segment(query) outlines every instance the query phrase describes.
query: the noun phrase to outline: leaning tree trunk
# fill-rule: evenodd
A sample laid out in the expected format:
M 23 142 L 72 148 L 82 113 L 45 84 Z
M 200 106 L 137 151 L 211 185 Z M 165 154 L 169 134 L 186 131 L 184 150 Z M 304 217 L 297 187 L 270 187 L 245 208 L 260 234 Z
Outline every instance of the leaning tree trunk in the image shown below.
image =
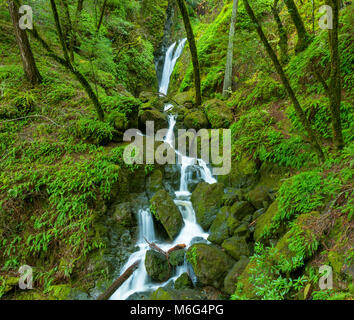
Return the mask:
M 288 37 L 286 31 L 282 22 L 279 15 L 278 2 L 278 0 L 275 0 L 273 5 L 271 9 L 275 20 L 276 22 L 279 35 L 279 42 L 278 42 L 280 50 L 280 59 L 282 63 L 282 64 L 286 64 L 289 60 L 288 53 Z
M 196 105 L 197 107 L 201 105 L 202 101 L 201 96 L 201 89 L 200 72 L 198 56 L 193 31 L 190 22 L 187 9 L 184 0 L 177 0 L 178 5 L 182 15 L 186 32 L 190 50 L 191 54 L 194 73 L 195 90 L 196 100 Z
M 101 25 L 103 21 L 104 14 L 106 10 L 107 2 L 107 0 L 104 0 L 103 6 L 102 7 L 100 16 L 99 21 L 97 26 L 97 30 L 95 31 L 99 32 Z
M 225 97 L 229 97 L 229 93 L 231 88 L 232 88 L 232 79 L 233 57 L 233 45 L 235 29 L 236 20 L 238 7 L 238 0 L 234 0 L 233 2 L 233 6 L 231 20 L 229 35 L 229 39 L 227 53 L 227 57 L 223 87 L 223 96 Z
M 340 116 L 341 94 L 341 86 L 340 63 L 340 58 L 338 48 L 338 38 L 339 20 L 339 16 L 340 0 L 328 0 L 328 5 L 332 6 L 333 18 L 333 29 L 328 29 L 329 37 L 329 45 L 331 60 L 331 69 L 329 85 L 328 87 L 329 91 L 330 108 L 332 119 L 333 137 L 333 141 L 336 148 L 339 149 L 343 148 L 344 144 L 342 132 L 342 128 Z
M 42 78 L 37 68 L 30 45 L 26 32 L 26 31 L 21 29 L 19 25 L 20 16 L 19 13 L 19 8 L 16 1 L 8 1 L 9 10 L 10 14 L 12 20 L 17 43 L 19 48 L 22 61 L 23 65 L 24 72 L 27 79 L 33 86 L 42 82 Z
M 270 45 L 263 31 L 261 26 L 249 4 L 248 0 L 243 0 L 246 10 L 249 16 L 253 22 L 256 26 L 257 32 L 266 50 L 274 65 L 276 70 L 279 75 L 284 86 L 292 102 L 296 112 L 298 118 L 305 129 L 319 157 L 323 162 L 324 158 L 324 155 L 321 147 L 317 137 L 312 128 L 305 114 L 298 101 L 287 77 L 274 51 Z
M 296 6 L 294 0 L 284 0 L 285 3 L 288 9 L 288 11 L 295 25 L 297 31 L 298 39 L 295 49 L 295 53 L 299 53 L 305 50 L 309 44 L 311 39 L 305 28 L 304 24 Z

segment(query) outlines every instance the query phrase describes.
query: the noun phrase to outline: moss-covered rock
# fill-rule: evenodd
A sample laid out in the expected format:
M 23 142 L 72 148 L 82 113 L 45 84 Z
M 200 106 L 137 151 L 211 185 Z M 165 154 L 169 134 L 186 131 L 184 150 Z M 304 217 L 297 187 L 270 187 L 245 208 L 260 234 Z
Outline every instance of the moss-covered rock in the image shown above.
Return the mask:
M 229 220 L 235 219 L 239 221 L 242 221 L 245 217 L 250 215 L 254 213 L 255 209 L 248 201 L 238 201 L 234 203 L 230 209 L 230 213 L 231 213 Z M 232 225 L 230 222 L 229 225 L 231 234 L 236 230 L 232 227 L 238 227 L 238 225 Z
M 220 209 L 220 210 L 217 214 L 215 219 L 212 224 L 209 231 L 210 234 L 208 238 L 209 241 L 220 245 L 220 244 L 230 236 L 229 231 L 228 225 L 227 224 L 227 220 L 230 214 L 230 207 L 225 206 Z
M 149 196 L 150 197 L 151 197 L 159 190 L 163 188 L 163 175 L 162 170 L 158 169 L 155 169 L 147 178 L 146 183 L 146 190 Z
M 259 180 L 259 176 L 257 173 L 257 167 L 256 163 L 252 160 L 250 160 L 247 156 L 243 156 L 240 160 L 233 160 L 231 163 L 231 170 L 228 175 L 218 176 L 218 181 L 224 183 L 224 185 L 228 187 L 241 188 L 245 188 L 250 186 L 254 184 Z
M 172 266 L 178 266 L 183 264 L 184 262 L 185 254 L 185 250 L 183 249 L 179 249 L 181 250 L 176 250 L 171 252 L 169 255 L 169 261 Z
M 191 111 L 187 113 L 184 119 L 184 124 L 187 129 L 194 129 L 197 131 L 203 128 L 208 128 L 209 126 L 208 120 L 203 111 L 195 109 L 192 109 Z
M 170 276 L 170 269 L 167 258 L 161 253 L 153 250 L 149 250 L 146 252 L 145 261 L 145 266 L 147 273 L 153 280 L 162 282 L 167 280 Z
M 70 294 L 72 289 L 70 286 L 65 284 L 60 284 L 62 285 L 54 285 L 49 287 L 48 291 L 51 298 L 51 299 L 60 300 L 70 300 Z
M 268 208 L 269 204 L 270 204 L 271 200 L 268 189 L 262 185 L 257 185 L 255 188 L 248 192 L 249 193 L 245 196 L 251 204 L 257 209 L 266 208 Z
M 113 218 L 119 225 L 126 227 L 131 227 L 135 224 L 131 206 L 129 202 L 125 202 L 117 205 L 114 207 Z
M 220 183 L 210 184 L 201 181 L 193 192 L 191 197 L 191 201 L 195 210 L 198 223 L 201 225 L 204 230 L 208 230 L 212 223 L 216 217 L 216 215 L 222 204 L 222 199 L 224 191 L 224 185 Z
M 175 95 L 174 99 L 178 104 L 187 108 L 188 109 L 194 108 L 193 107 L 195 103 L 194 101 L 195 101 L 194 93 L 191 89 L 190 91 L 179 92 Z
M 241 257 L 241 259 L 237 262 L 236 262 L 232 268 L 228 273 L 224 280 L 224 291 L 231 295 L 235 292 L 236 285 L 238 277 L 242 274 L 243 270 L 245 269 L 249 262 L 249 259 L 245 257 Z
M 168 128 L 168 123 L 166 115 L 152 106 L 150 103 L 146 103 L 141 106 L 139 110 L 139 127 L 144 133 L 146 129 L 146 122 L 149 121 L 153 121 L 154 123 L 154 132 L 159 131 L 157 130 Z
M 213 246 L 206 244 L 198 243 L 193 245 L 188 249 L 187 254 L 188 259 L 191 263 L 194 271 L 198 279 L 202 284 L 206 285 L 210 285 L 221 289 L 224 284 L 224 279 L 229 269 L 230 269 L 234 262 L 226 253 L 219 249 Z
M 236 260 L 238 260 L 243 256 L 248 256 L 250 255 L 250 251 L 248 245 L 244 237 L 233 236 L 233 237 L 226 239 L 222 244 L 222 246 L 228 254 Z
M 278 210 L 278 202 L 276 199 L 269 207 L 266 212 L 258 217 L 256 221 L 255 229 L 253 237 L 256 242 L 261 240 L 261 238 L 265 231 L 269 229 L 271 226 L 272 221 L 273 217 L 277 214 Z
M 202 293 L 199 291 L 195 289 L 187 289 L 189 288 L 182 289 L 164 288 L 160 288 L 153 292 L 150 297 L 150 300 L 205 300 L 206 296 Z
M 229 128 L 233 121 L 233 115 L 231 110 L 226 104 L 221 101 L 217 99 L 211 99 L 213 100 L 206 101 L 203 105 L 204 110 L 207 116 L 207 118 L 213 129 L 224 128 Z
M 178 208 L 175 204 L 171 196 L 163 189 L 157 191 L 150 201 L 151 205 L 150 208 L 152 212 L 156 218 L 162 225 L 166 231 L 170 239 L 173 240 L 177 236 L 181 229 L 183 224 L 183 219 L 181 214 Z
M 193 287 L 193 283 L 189 276 L 187 272 L 185 272 L 177 278 L 174 284 L 175 289 L 183 289 L 188 288 L 192 289 Z

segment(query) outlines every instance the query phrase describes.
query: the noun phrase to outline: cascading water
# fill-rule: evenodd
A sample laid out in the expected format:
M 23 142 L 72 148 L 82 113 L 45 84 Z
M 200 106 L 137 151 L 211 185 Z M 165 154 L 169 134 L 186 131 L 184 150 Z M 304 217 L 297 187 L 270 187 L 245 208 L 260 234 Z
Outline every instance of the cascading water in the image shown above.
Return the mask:
M 208 236 L 197 223 L 195 213 L 190 198 L 191 194 L 188 189 L 188 184 L 190 180 L 189 167 L 193 166 L 197 168 L 201 179 L 210 184 L 218 182 L 213 177 L 210 170 L 202 159 L 196 159 L 180 154 L 179 151 L 175 150 L 181 161 L 181 168 L 180 189 L 175 191 L 176 197 L 174 201 L 181 213 L 184 221 L 184 225 L 180 233 L 172 243 L 164 243 L 156 239 L 152 215 L 148 210 L 140 210 L 138 214 L 138 219 L 139 235 L 137 243 L 139 250 L 132 254 L 121 271 L 122 273 L 135 262 L 141 260 L 137 269 L 131 276 L 111 297 L 112 300 L 125 300 L 135 293 L 155 290 L 170 281 L 175 280 L 183 273 L 187 271 L 187 263 L 176 268 L 175 276 L 171 278 L 165 283 L 154 283 L 147 274 L 144 263 L 145 255 L 149 248 L 149 246 L 145 240 L 156 243 L 160 248 L 166 251 L 175 245 L 183 243 L 188 247 L 193 238 L 200 237 L 206 239 Z M 167 94 L 170 78 L 177 60 L 181 54 L 187 39 L 183 39 L 177 44 L 175 43 L 170 46 L 166 53 L 164 68 L 159 91 L 163 94 Z M 172 114 L 168 114 L 169 126 L 164 142 L 169 144 L 173 149 L 173 134 L 176 121 L 176 116 Z M 166 103 L 165 111 L 170 110 L 173 106 Z

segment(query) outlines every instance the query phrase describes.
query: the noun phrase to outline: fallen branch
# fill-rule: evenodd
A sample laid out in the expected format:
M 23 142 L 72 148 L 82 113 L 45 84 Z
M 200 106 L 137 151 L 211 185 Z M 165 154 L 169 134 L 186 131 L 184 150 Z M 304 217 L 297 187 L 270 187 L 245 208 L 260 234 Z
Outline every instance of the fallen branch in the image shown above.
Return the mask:
M 125 282 L 138 267 L 140 260 L 138 260 L 133 264 L 117 279 L 116 279 L 110 287 L 95 300 L 108 300 L 121 285 Z
M 168 253 L 167 253 L 159 247 L 154 243 L 153 242 L 149 242 L 146 238 L 144 238 L 145 240 L 148 244 L 150 248 L 162 254 L 168 259 Z

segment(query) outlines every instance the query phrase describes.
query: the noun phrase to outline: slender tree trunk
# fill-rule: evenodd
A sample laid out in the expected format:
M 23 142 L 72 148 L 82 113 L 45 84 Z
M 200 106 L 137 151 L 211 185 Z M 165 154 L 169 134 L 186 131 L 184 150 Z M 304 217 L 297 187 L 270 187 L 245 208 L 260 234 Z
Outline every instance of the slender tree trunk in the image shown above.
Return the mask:
M 187 9 L 184 0 L 177 0 L 178 5 L 182 15 L 186 32 L 190 50 L 191 54 L 194 73 L 195 90 L 196 98 L 196 105 L 197 107 L 201 105 L 202 101 L 201 96 L 201 89 L 200 72 L 198 56 L 193 31 L 190 22 Z
M 75 43 L 71 18 L 67 1 L 65 0 L 61 0 L 61 5 L 64 11 L 65 15 L 65 19 L 64 30 L 63 35 L 66 42 L 70 58 L 73 63 L 74 61 L 74 43 Z
M 84 0 L 78 0 L 77 9 L 77 13 L 80 14 L 83 8 L 83 4 Z
M 328 5 L 332 6 L 333 14 L 333 29 L 328 29 L 329 37 L 329 45 L 331 60 L 331 69 L 329 85 L 329 91 L 330 109 L 332 118 L 333 136 L 333 140 L 334 144 L 337 149 L 343 149 L 344 143 L 342 133 L 342 128 L 340 116 L 341 94 L 340 59 L 338 48 L 338 38 L 339 20 L 339 16 L 340 0 L 328 0 Z
M 104 0 L 103 6 L 102 7 L 99 21 L 97 27 L 97 32 L 99 32 L 101 25 L 103 21 L 104 14 L 106 9 L 107 4 L 107 0 Z
M 37 68 L 34 58 L 27 35 L 26 31 L 21 29 L 19 25 L 20 16 L 19 13 L 19 7 L 16 1 L 8 1 L 9 10 L 10 14 L 12 20 L 17 43 L 20 51 L 20 55 L 22 60 L 24 72 L 27 79 L 33 86 L 42 82 L 42 78 Z
M 284 0 L 285 3 L 288 9 L 288 11 L 295 25 L 297 31 L 298 39 L 295 49 L 295 53 L 299 53 L 305 50 L 309 44 L 311 39 L 305 28 L 304 24 L 296 6 L 294 0 Z
M 238 7 L 238 0 L 233 0 L 233 6 L 231 20 L 229 35 L 229 39 L 227 53 L 227 57 L 223 87 L 223 96 L 225 97 L 229 97 L 229 92 L 232 87 L 232 80 L 233 58 L 233 46 L 235 30 L 235 26 L 236 22 Z
M 317 137 L 312 128 L 306 116 L 297 99 L 288 79 L 287 78 L 283 69 L 274 51 L 270 45 L 263 31 L 261 26 L 249 4 L 248 0 L 243 0 L 247 12 L 249 16 L 253 22 L 256 26 L 257 32 L 266 50 L 274 65 L 276 70 L 279 75 L 286 90 L 294 106 L 297 116 L 305 129 L 319 157 L 323 161 L 324 159 L 324 155 Z
M 279 15 L 278 2 L 278 0 L 275 0 L 273 5 L 271 9 L 275 20 L 276 22 L 279 35 L 279 44 L 278 42 L 280 49 L 280 57 L 281 63 L 285 65 L 289 61 L 288 52 L 288 37 L 285 29 Z
M 38 39 L 52 57 L 57 61 L 69 69 L 75 76 L 80 83 L 82 85 L 92 101 L 96 109 L 99 120 L 104 121 L 104 113 L 101 104 L 100 104 L 97 96 L 92 89 L 91 85 L 89 83 L 86 79 L 72 64 L 69 57 L 68 52 L 61 28 L 59 17 L 56 5 L 54 0 L 50 0 L 52 10 L 55 22 L 56 27 L 64 56 L 64 60 L 53 53 L 48 44 L 42 39 L 40 37 L 38 33 L 34 28 L 33 32 L 34 36 Z

